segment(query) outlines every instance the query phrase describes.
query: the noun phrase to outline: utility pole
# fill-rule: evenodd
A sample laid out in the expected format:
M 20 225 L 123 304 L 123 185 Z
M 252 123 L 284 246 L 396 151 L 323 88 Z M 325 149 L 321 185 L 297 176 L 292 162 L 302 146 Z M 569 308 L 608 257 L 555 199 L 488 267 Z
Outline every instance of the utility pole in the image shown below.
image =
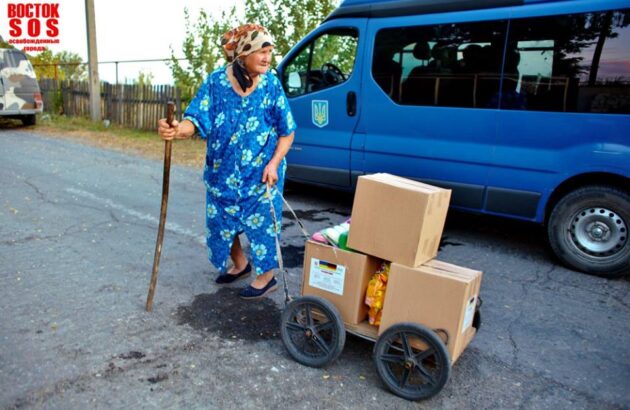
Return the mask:
M 96 40 L 95 14 L 94 7 L 94 0 L 85 0 L 86 24 L 87 28 L 88 46 L 89 81 L 90 112 L 92 121 L 101 121 L 100 96 L 100 84 L 98 72 L 97 47 Z

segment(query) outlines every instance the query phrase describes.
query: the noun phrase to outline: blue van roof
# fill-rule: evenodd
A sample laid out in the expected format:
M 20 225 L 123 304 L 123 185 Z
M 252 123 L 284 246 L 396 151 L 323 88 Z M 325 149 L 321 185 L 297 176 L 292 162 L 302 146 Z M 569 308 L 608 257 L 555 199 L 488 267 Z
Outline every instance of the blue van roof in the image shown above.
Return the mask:
M 326 20 L 344 17 L 384 17 L 434 13 L 499 7 L 516 6 L 534 3 L 562 1 L 568 0 L 344 0 L 337 9 L 328 16 Z
M 399 0 L 343 0 L 339 7 L 344 7 L 358 5 L 363 5 L 370 4 L 375 5 L 385 3 L 391 3 L 402 2 Z M 532 3 L 547 2 L 562 1 L 564 0 L 522 0 L 521 3 L 525 4 Z M 419 0 L 415 0 L 414 3 L 428 3 L 425 1 Z M 449 3 L 449 1 L 439 1 L 439 3 Z M 483 1 L 478 1 L 475 3 L 483 3 Z

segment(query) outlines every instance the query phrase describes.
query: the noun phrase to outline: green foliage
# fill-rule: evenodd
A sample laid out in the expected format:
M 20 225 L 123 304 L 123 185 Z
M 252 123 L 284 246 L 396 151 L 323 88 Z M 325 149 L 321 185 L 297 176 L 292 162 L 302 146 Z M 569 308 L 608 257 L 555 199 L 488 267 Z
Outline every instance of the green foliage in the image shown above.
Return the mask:
M 340 69 L 345 75 L 349 75 L 352 71 L 354 66 L 354 61 L 358 40 L 356 36 L 349 36 L 348 33 L 341 33 L 339 34 L 333 33 L 321 36 L 315 41 L 314 45 L 312 61 L 311 65 L 312 69 L 320 69 L 325 63 L 331 63 Z
M 151 86 L 154 78 L 154 74 L 149 71 L 140 71 L 137 78 L 131 83 L 141 86 Z
M 245 17 L 247 22 L 261 24 L 269 30 L 275 41 L 275 52 L 278 57 L 283 57 L 297 42 L 320 24 L 339 4 L 339 0 L 271 0 L 265 1 L 245 0 Z
M 29 60 L 33 66 L 38 78 L 55 78 L 59 80 L 64 80 L 83 81 L 87 80 L 87 71 L 86 66 L 83 62 L 79 54 L 67 51 L 61 51 L 57 53 L 53 53 L 50 49 L 46 48 L 46 50 L 34 56 L 28 55 Z
M 187 62 L 182 63 L 177 58 L 175 50 L 171 47 L 171 59 L 169 64 L 176 86 L 183 90 L 182 96 L 184 100 L 189 100 L 196 89 L 200 87 L 207 74 L 220 64 L 224 63 L 222 50 L 220 46 L 220 39 L 223 34 L 236 24 L 236 10 L 233 6 L 228 12 L 222 12 L 220 19 L 216 19 L 202 10 L 196 21 L 192 23 L 188 10 L 185 8 L 185 19 L 186 35 L 181 49 Z
M 34 56 L 29 55 L 28 57 L 35 71 L 36 75 L 38 79 L 47 78 L 55 78 L 55 74 L 56 72 L 54 62 L 54 54 L 50 49 L 46 48 L 46 50 Z
M 0 48 L 7 49 L 14 49 L 15 47 L 4 40 L 0 34 Z
M 339 0 L 269 0 L 265 1 L 253 0 L 245 0 L 245 19 L 240 22 L 235 7 L 216 18 L 202 11 L 196 21 L 192 23 L 188 10 L 185 10 L 185 19 L 186 35 L 181 50 L 188 62 L 177 61 L 176 52 L 171 46 L 171 59 L 169 64 L 176 86 L 182 88 L 184 101 L 191 99 L 193 94 L 202 83 L 208 73 L 226 63 L 220 44 L 220 40 L 223 34 L 232 28 L 245 23 L 261 24 L 269 30 L 275 41 L 275 54 L 281 59 L 298 41 L 321 23 L 339 4 Z

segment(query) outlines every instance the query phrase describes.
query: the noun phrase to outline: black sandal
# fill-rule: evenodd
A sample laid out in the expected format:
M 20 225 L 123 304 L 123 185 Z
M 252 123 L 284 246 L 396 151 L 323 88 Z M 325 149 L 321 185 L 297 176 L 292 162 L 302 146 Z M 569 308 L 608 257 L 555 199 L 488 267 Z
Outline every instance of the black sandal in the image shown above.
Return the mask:
M 229 284 L 247 277 L 250 275 L 252 269 L 251 264 L 248 264 L 242 271 L 235 274 L 229 274 L 225 273 L 220 275 L 215 279 L 215 283 L 220 284 Z

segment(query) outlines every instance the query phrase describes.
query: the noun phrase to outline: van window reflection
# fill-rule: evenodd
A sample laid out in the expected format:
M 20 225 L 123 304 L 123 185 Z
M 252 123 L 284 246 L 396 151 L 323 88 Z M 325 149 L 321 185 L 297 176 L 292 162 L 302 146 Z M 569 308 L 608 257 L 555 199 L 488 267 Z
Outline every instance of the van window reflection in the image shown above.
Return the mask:
M 347 81 L 354 69 L 358 37 L 356 30 L 344 29 L 323 34 L 303 48 L 285 67 L 283 75 L 283 84 L 285 91 L 289 97 L 302 95 L 332 87 Z

